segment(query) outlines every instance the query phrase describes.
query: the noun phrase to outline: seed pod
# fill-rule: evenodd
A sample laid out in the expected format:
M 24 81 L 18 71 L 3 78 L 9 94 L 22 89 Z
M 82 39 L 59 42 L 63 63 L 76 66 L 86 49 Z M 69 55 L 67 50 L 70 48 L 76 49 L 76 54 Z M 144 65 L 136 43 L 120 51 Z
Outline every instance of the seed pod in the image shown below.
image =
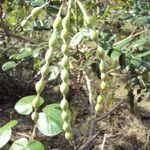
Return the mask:
M 33 112 L 31 116 L 31 117 L 34 122 L 38 122 L 37 121 L 39 118 L 39 114 L 37 112 Z
M 43 65 L 41 69 L 41 73 L 44 77 L 48 75 L 49 71 L 49 64 L 47 63 Z
M 95 112 L 98 113 L 99 112 L 101 107 L 100 104 L 97 103 L 95 106 Z
M 84 15 L 84 23 L 85 27 L 90 28 L 92 23 L 92 22 L 90 17 L 86 15 Z
M 70 129 L 70 124 L 68 122 L 64 121 L 63 124 L 63 130 L 66 131 Z
M 40 98 L 41 97 L 37 96 L 33 99 L 32 103 L 32 107 L 33 105 L 34 109 L 38 109 L 40 105 Z
M 72 133 L 70 132 L 65 132 L 65 137 L 67 140 L 71 140 L 73 137 Z
M 60 104 L 60 108 L 63 110 L 67 110 L 68 108 L 68 102 L 64 97 Z
M 46 62 L 50 62 L 52 60 L 53 56 L 53 54 L 52 49 L 51 49 L 47 51 L 45 55 L 45 58 Z
M 61 117 L 63 121 L 68 121 L 69 120 L 69 116 L 67 111 L 62 111 Z
M 107 85 L 105 81 L 102 81 L 100 86 L 102 90 L 105 90 L 107 87 Z
M 64 68 L 61 73 L 61 79 L 66 82 L 67 82 L 69 78 L 69 74 L 67 69 Z
M 63 40 L 66 40 L 68 37 L 68 33 L 69 35 L 67 28 L 65 28 L 61 31 L 61 35 L 60 35 Z
M 106 80 L 107 78 L 107 77 L 106 73 L 101 72 L 103 73 L 101 73 L 101 78 L 102 80 Z
M 98 58 L 99 56 L 102 60 L 104 58 L 105 54 L 105 52 L 103 48 L 99 46 L 98 46 L 96 51 Z
M 46 53 L 45 55 L 45 59 L 46 63 L 42 66 L 40 71 L 41 73 L 41 78 L 35 85 L 35 87 L 37 94 L 36 98 L 33 99 L 32 104 L 32 105 L 34 109 L 34 111 L 31 116 L 32 120 L 36 123 L 39 117 L 39 116 L 37 112 L 38 107 L 39 109 L 40 103 L 40 95 L 44 88 L 44 78 L 48 75 L 49 71 L 49 63 L 52 61 L 53 57 L 53 50 L 56 43 L 57 31 L 57 30 L 61 23 L 61 18 L 60 16 L 61 10 L 60 8 L 59 13 L 56 18 L 53 25 L 53 32 L 49 40 L 49 49 Z M 46 5 L 45 4 L 43 5 L 39 8 L 34 9 L 31 13 L 33 15 L 34 15 L 40 11 L 40 9 L 50 3 L 48 2 L 47 1 Z M 62 91 L 63 90 L 64 90 L 63 92 L 67 91 L 68 87 L 67 89 L 66 85 L 63 85 Z M 65 106 L 62 107 L 67 107 L 67 103 Z M 66 75 L 65 78 L 67 78 Z M 63 117 L 65 117 L 64 115 Z
M 54 46 L 56 42 L 56 32 L 53 32 L 53 33 L 50 39 L 49 40 L 49 47 L 54 47 Z
M 42 79 L 41 80 L 37 82 L 35 87 L 37 92 L 37 93 L 41 93 L 42 90 L 43 92 L 44 87 L 44 83 Z
M 62 22 L 62 18 L 60 16 L 60 14 L 59 14 L 53 24 L 53 28 L 58 30 L 60 27 Z
M 98 35 L 96 31 L 91 29 L 90 30 L 90 39 L 96 41 L 98 40 Z
M 37 15 L 41 12 L 44 7 L 48 5 L 48 2 L 43 5 L 38 7 L 37 7 L 33 9 L 32 8 L 31 15 L 32 17 Z
M 64 68 L 68 68 L 69 64 L 69 59 L 65 54 L 64 57 L 62 59 L 61 64 Z
M 68 13 L 63 20 L 62 22 L 62 26 L 65 28 L 69 28 L 70 22 L 70 15 Z
M 69 113 L 68 115 L 69 110 L 68 101 L 66 100 L 66 96 L 69 90 L 69 86 L 68 82 L 69 78 L 69 73 L 67 69 L 68 69 L 69 65 L 69 58 L 67 54 L 68 54 L 68 47 L 66 43 L 67 43 L 68 33 L 70 32 L 68 32 L 70 24 L 70 14 L 71 4 L 71 0 L 69 0 L 68 7 L 67 15 L 66 15 L 62 21 L 63 30 L 61 31 L 61 35 L 60 35 L 63 42 L 62 46 L 61 47 L 61 52 L 63 53 L 63 57 L 61 61 L 62 70 L 61 72 L 61 76 L 62 84 L 60 86 L 60 90 L 63 96 L 63 98 L 60 104 L 60 106 L 62 110 L 62 115 L 61 115 L 63 122 L 63 129 L 65 132 L 65 138 L 69 140 L 73 139 L 72 138 L 72 135 L 70 131 L 70 126 Z
M 68 47 L 66 43 L 64 44 L 62 44 L 61 48 L 61 52 L 65 54 L 69 53 L 68 52 Z
M 62 94 L 63 92 L 63 95 L 66 95 L 68 93 L 69 89 L 69 85 L 67 83 L 63 82 L 60 86 L 60 90 Z
M 107 70 L 107 66 L 106 61 L 105 63 L 102 59 L 101 62 L 99 66 L 101 72 L 105 73 Z
M 104 102 L 104 97 L 101 95 L 100 94 L 97 98 L 97 102 L 98 104 L 102 104 L 103 100 Z

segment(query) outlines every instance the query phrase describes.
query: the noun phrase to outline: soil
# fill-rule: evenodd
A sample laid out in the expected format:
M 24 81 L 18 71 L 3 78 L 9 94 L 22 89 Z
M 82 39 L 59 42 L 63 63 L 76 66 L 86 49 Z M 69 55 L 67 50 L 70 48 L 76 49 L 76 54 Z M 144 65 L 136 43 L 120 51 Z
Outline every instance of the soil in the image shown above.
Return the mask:
M 106 139 L 104 146 L 104 150 L 150 150 L 150 106 L 150 98 L 144 98 L 140 103 L 136 103 L 134 113 L 131 113 L 127 101 L 127 91 L 123 88 L 125 83 L 120 82 L 124 80 L 119 79 L 119 81 L 115 79 L 114 83 L 116 88 L 114 97 L 116 97 L 114 101 L 108 109 L 104 109 L 97 117 L 98 118 L 102 116 L 106 112 L 113 108 L 120 100 L 125 99 L 120 106 L 108 116 L 99 121 L 95 121 L 93 125 L 94 129 L 91 136 L 89 138 L 89 132 L 92 128 L 89 126 L 90 114 L 90 105 L 88 100 L 88 96 L 86 92 L 85 87 L 81 86 L 82 87 L 76 86 L 72 87 L 68 96 L 73 114 L 72 124 L 74 135 L 74 142 L 70 143 L 64 139 L 64 135 L 63 133 L 55 137 L 45 137 L 36 130 L 36 139 L 40 140 L 44 145 L 46 150 L 72 150 L 77 149 L 81 150 L 81 146 L 86 146 L 82 149 L 89 150 L 101 150 L 102 144 L 104 141 L 104 136 Z M 13 108 L 17 99 L 15 98 L 7 97 L 3 94 L 8 94 L 4 92 L 1 96 L 0 115 L 0 126 L 4 125 L 4 124 L 13 119 L 15 119 L 19 122 L 17 126 L 13 128 L 13 135 L 10 142 L 1 150 L 8 150 L 13 141 L 21 137 L 30 137 L 32 129 L 34 124 L 30 118 L 30 116 L 26 117 L 17 114 Z M 61 97 L 58 86 L 56 85 L 50 89 L 46 89 L 44 93 L 46 104 L 60 101 Z M 97 87 L 98 81 L 94 82 Z M 89 143 L 85 142 L 89 141 Z

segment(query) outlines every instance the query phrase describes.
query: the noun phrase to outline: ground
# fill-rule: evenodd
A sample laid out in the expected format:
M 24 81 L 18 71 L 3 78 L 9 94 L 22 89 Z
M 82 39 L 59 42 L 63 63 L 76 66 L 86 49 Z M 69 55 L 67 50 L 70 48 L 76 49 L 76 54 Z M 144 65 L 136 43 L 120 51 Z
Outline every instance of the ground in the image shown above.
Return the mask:
M 75 88 L 75 86 L 70 89 L 70 93 L 68 96 L 73 114 L 73 120 L 74 142 L 69 144 L 64 138 L 64 134 L 63 133 L 57 136 L 52 138 L 43 136 L 37 130 L 36 138 L 42 142 L 43 142 L 46 150 L 70 150 L 77 149 L 82 150 L 80 149 L 91 150 L 100 150 L 104 139 L 105 134 L 106 140 L 104 146 L 104 150 L 150 150 L 150 143 L 149 139 L 150 133 L 150 98 L 143 98 L 141 102 L 136 104 L 134 113 L 131 113 L 129 107 L 127 100 L 127 92 L 124 88 L 124 83 L 122 79 L 118 80 L 115 85 L 116 88 L 114 97 L 115 99 L 114 103 L 106 110 L 104 109 L 97 117 L 94 122 L 94 130 L 92 131 L 92 135 L 89 139 L 89 131 L 91 130 L 91 126 L 88 126 L 90 118 L 90 105 L 88 100 L 88 96 L 86 92 L 84 87 Z M 2 150 L 8 150 L 8 148 L 12 143 L 12 142 L 20 137 L 30 137 L 33 126 L 33 123 L 29 115 L 28 117 L 24 117 L 20 115 L 13 109 L 15 102 L 14 100 L 10 101 L 11 97 L 6 97 L 8 98 L 4 99 L 0 106 L 0 126 L 4 124 L 10 120 L 16 118 L 19 122 L 19 124 L 13 128 L 13 136 L 11 140 Z M 58 86 L 57 86 L 45 91 L 46 103 L 50 103 L 60 100 L 60 96 Z M 114 110 L 111 114 L 104 118 L 99 121 L 98 120 L 105 112 L 110 110 L 119 103 L 119 101 L 124 99 L 117 109 Z M 99 83 L 95 80 L 94 84 L 96 85 Z M 5 95 L 1 95 L 1 99 L 3 99 Z

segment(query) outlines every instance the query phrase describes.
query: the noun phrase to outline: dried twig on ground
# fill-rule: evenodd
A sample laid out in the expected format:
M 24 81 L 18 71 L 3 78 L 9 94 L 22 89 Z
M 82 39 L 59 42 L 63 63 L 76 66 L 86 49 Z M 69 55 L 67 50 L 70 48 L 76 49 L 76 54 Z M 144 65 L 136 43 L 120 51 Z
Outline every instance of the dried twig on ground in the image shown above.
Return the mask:
M 94 132 L 94 129 L 95 121 L 93 117 L 94 115 L 94 106 L 93 99 L 92 90 L 91 81 L 85 71 L 83 73 L 86 81 L 87 87 L 87 91 L 89 99 L 90 107 L 90 119 L 91 117 L 90 122 L 89 137 L 93 136 Z
M 117 104 L 115 105 L 117 106 L 115 106 L 109 111 L 105 113 L 98 117 L 97 117 L 96 121 L 100 121 L 105 118 L 117 109 L 118 109 L 120 105 L 124 102 L 124 99 L 122 100 Z
M 90 137 L 82 146 L 77 149 L 80 150 L 85 150 L 86 149 L 87 150 L 93 142 L 95 139 L 99 134 L 99 132 L 97 132 L 94 136 Z

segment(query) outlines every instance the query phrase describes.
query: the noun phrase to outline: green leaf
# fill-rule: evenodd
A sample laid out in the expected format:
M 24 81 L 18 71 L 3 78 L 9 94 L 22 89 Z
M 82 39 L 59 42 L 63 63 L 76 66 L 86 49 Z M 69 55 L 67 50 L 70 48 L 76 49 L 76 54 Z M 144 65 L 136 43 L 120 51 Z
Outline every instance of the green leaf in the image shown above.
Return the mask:
M 61 115 L 62 111 L 60 107 L 60 104 L 59 104 L 55 103 L 57 104 L 52 104 L 48 105 L 44 108 L 43 109 L 44 114 L 45 113 L 52 118 L 53 118 L 61 124 L 63 123 L 62 118 L 61 120 Z
M 19 114 L 24 115 L 29 115 L 33 110 L 32 103 L 33 99 L 37 96 L 34 95 L 30 95 L 32 96 L 26 96 L 22 98 L 16 103 L 15 108 L 15 109 Z M 44 101 L 44 100 L 41 96 L 40 98 L 40 105 L 42 105 Z
M 81 41 L 83 37 L 83 34 L 80 32 L 79 32 L 75 34 L 71 40 L 70 45 L 72 47 L 74 47 L 78 45 Z
M 142 25 L 150 24 L 150 16 L 141 16 L 143 17 L 138 17 L 136 20 L 136 24 L 139 26 L 144 26 Z
M 44 108 L 42 113 L 39 114 L 38 124 L 38 128 L 41 133 L 47 136 L 54 136 L 62 132 L 63 131 L 62 126 L 63 122 L 61 118 L 61 112 L 62 112 L 60 108 L 59 104 L 51 104 L 49 105 L 48 105 Z M 70 112 L 69 113 L 70 115 Z
M 28 150 L 44 150 L 44 147 L 42 143 L 36 140 L 34 140 L 28 143 Z
M 18 54 L 16 55 L 16 59 L 20 59 L 18 60 L 28 58 L 32 56 L 32 52 L 31 48 L 27 48 L 23 50 Z
M 11 121 L 2 127 L 0 128 L 0 132 L 2 128 L 11 128 L 15 126 L 18 122 L 17 120 L 13 120 Z
M 31 6 L 36 7 L 43 5 L 45 2 L 45 0 L 31 0 Z
M 4 71 L 8 71 L 14 69 L 17 65 L 18 64 L 13 61 L 10 61 L 5 63 L 2 65 L 2 70 Z
M 16 140 L 12 145 L 9 150 L 44 150 L 44 147 L 42 143 L 36 140 L 34 140 L 29 142 L 28 139 L 24 138 L 19 138 L 21 139 Z
M 11 121 L 5 125 L 0 128 L 0 148 L 1 148 L 6 144 L 7 144 L 11 137 L 12 133 L 11 127 L 15 126 L 17 123 L 17 121 L 15 120 L 13 120 Z
M 12 133 L 12 132 L 11 128 L 2 128 L 4 127 L 0 128 L 0 148 L 1 148 L 5 145 L 7 144 L 11 137 Z
M 121 49 L 122 47 L 127 46 L 125 45 L 132 41 L 135 37 L 133 36 L 128 36 L 128 37 L 116 43 L 113 44 L 115 45 L 113 45 L 115 49 Z
M 45 113 L 39 113 L 38 126 L 37 126 L 40 132 L 45 135 L 48 136 L 54 136 L 62 132 L 63 131 L 62 126 L 63 125 L 59 123 L 54 119 L 50 117 Z
M 113 50 L 110 56 L 113 60 L 115 60 L 119 58 L 121 54 L 122 53 L 118 50 Z
M 28 143 L 28 139 L 24 138 L 19 138 L 21 139 L 16 140 L 11 146 L 9 150 L 25 150 L 27 147 Z
M 147 52 L 144 52 L 140 54 L 136 55 L 136 57 L 140 58 L 150 55 L 150 51 L 145 51 Z

